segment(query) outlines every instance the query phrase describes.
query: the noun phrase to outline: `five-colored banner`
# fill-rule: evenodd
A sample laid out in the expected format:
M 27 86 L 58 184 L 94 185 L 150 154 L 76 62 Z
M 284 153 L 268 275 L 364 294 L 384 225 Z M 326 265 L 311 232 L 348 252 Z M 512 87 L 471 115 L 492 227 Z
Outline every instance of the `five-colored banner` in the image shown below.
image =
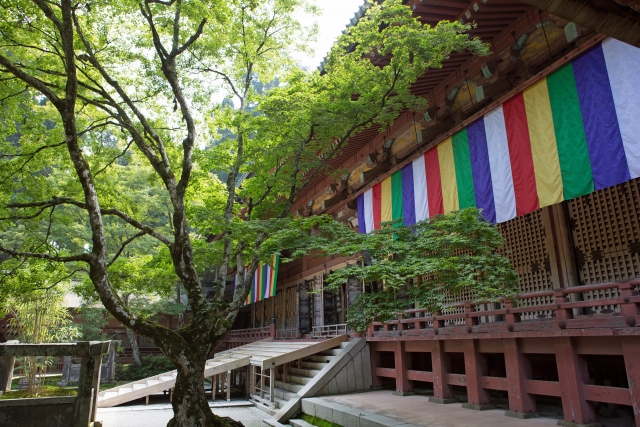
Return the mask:
M 254 303 L 276 295 L 276 286 L 278 275 L 279 255 L 273 256 L 271 264 L 264 264 L 260 263 L 253 277 L 250 291 L 245 300 L 245 305 Z M 237 285 L 237 275 L 234 279 L 234 290 Z M 245 274 L 247 273 L 247 269 L 245 269 Z
M 435 215 L 474 206 L 481 209 L 488 222 L 500 223 L 543 207 L 622 183 L 640 176 L 640 99 L 636 94 L 640 69 L 640 49 L 614 39 L 608 39 L 512 98 L 368 190 L 357 198 L 359 227 L 361 233 L 367 233 L 380 228 L 381 222 L 400 220 L 407 226 Z

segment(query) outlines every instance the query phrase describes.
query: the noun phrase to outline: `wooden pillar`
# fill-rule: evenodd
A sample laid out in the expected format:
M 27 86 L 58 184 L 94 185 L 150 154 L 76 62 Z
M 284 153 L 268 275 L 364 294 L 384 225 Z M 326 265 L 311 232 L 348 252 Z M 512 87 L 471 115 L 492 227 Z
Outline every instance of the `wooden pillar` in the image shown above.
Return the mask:
M 269 369 L 269 386 L 270 404 L 270 408 L 273 409 L 274 408 L 275 396 L 275 392 L 274 388 L 275 384 L 275 366 L 271 365 L 273 366 Z
M 467 392 L 468 402 L 463 404 L 463 408 L 481 410 L 493 408 L 489 394 L 482 386 L 482 377 L 488 374 L 488 369 L 485 357 L 480 354 L 477 341 L 473 339 L 464 340 L 464 354 Z
M 583 384 L 588 383 L 588 374 L 586 362 L 578 355 L 570 337 L 559 337 L 554 339 L 554 345 L 558 370 L 564 417 L 564 421 L 579 424 L 584 424 L 595 423 L 596 419 L 596 415 L 593 407 L 585 398 Z
M 640 339 L 637 337 L 622 337 L 620 340 L 621 342 L 624 359 L 631 397 L 632 406 L 635 418 L 636 426 L 640 426 Z
M 227 372 L 226 379 L 226 393 L 227 401 L 229 402 L 231 399 L 231 380 L 232 372 L 231 370 Z
M 249 398 L 251 389 L 250 388 L 250 376 L 251 366 L 247 366 L 244 373 L 244 377 L 245 393 L 246 397 Z
M 370 351 L 371 361 L 372 387 L 375 388 L 381 387 L 381 378 L 376 375 L 376 368 L 380 367 L 381 363 L 381 358 L 379 352 L 375 350 L 375 344 Z
M 256 374 L 256 367 L 253 365 L 252 364 L 250 368 L 251 370 L 251 376 L 250 380 L 251 384 L 250 391 L 251 394 L 256 394 L 256 379 L 257 381 Z
M 396 377 L 396 390 L 393 394 L 402 396 L 413 395 L 413 383 L 407 379 L 407 371 L 411 368 L 409 354 L 405 352 L 404 341 L 395 341 L 394 344 L 395 371 Z
M 260 398 L 263 399 L 264 399 L 265 395 L 265 371 L 262 369 L 261 368 L 260 375 Z
M 432 356 L 433 382 L 434 396 L 429 398 L 429 402 L 446 404 L 451 403 L 458 403 L 458 400 L 454 398 L 451 387 L 447 382 L 447 378 L 446 377 L 450 369 L 449 359 L 444 350 L 444 340 L 436 340 L 433 347 Z
M 216 394 L 218 390 L 218 375 L 213 375 L 211 379 L 211 388 L 212 386 L 211 395 L 212 401 L 215 401 L 216 397 Z
M 507 415 L 519 418 L 531 418 L 539 415 L 536 411 L 536 405 L 534 397 L 527 392 L 526 380 L 532 378 L 532 371 L 531 364 L 528 358 L 522 353 L 517 339 L 505 339 L 503 343 L 506 371 L 508 396 L 509 400 L 509 409 Z

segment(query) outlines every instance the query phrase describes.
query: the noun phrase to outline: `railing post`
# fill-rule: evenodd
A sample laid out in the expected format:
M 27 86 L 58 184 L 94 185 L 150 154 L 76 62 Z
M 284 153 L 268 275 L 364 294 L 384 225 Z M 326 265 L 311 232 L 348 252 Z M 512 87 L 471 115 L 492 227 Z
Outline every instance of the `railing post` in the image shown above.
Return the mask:
M 465 324 L 467 328 L 472 327 L 478 325 L 478 318 L 476 317 L 471 317 L 470 313 L 475 313 L 476 311 L 475 306 L 471 304 L 473 303 L 467 303 L 469 304 L 465 304 Z
M 620 296 L 623 297 L 625 302 L 621 306 L 621 311 L 623 315 L 632 316 L 636 316 L 640 314 L 640 304 L 633 302 L 629 302 L 630 297 L 638 296 L 638 291 L 635 290 L 636 287 L 640 285 L 640 280 L 634 280 L 629 282 L 619 284 Z
M 518 323 L 521 321 L 520 314 L 516 313 L 511 313 L 512 308 L 513 310 L 513 305 L 511 301 L 506 301 L 505 304 L 504 302 L 506 311 L 505 318 L 507 325 L 513 325 L 514 323 Z
M 270 337 L 273 339 L 277 338 L 276 337 L 276 318 L 274 314 L 271 319 L 270 332 Z
M 438 334 L 438 330 L 445 327 L 445 321 L 438 318 L 441 314 L 440 312 L 436 312 L 433 314 L 432 321 L 432 326 L 436 335 Z
M 554 289 L 554 303 L 556 304 L 556 308 L 555 312 L 556 316 L 556 320 L 561 321 L 567 320 L 569 319 L 573 319 L 573 309 L 566 309 L 561 307 L 561 304 L 571 302 L 566 296 L 562 289 Z

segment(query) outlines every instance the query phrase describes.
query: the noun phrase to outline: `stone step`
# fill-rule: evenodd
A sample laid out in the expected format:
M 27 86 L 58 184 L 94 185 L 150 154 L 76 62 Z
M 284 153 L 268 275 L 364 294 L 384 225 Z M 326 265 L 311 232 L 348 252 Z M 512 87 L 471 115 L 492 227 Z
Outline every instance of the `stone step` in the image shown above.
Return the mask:
M 314 427 L 313 425 L 301 419 L 291 419 L 290 418 L 289 423 L 292 427 Z

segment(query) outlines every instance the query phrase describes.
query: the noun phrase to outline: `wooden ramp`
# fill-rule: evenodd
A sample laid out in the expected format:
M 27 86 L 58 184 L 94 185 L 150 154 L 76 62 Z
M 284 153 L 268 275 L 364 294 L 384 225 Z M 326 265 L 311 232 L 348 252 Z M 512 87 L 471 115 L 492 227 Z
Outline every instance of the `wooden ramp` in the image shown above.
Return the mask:
M 207 361 L 204 373 L 206 378 L 251 365 L 260 367 L 262 369 L 273 367 L 321 352 L 339 345 L 348 338 L 344 335 L 323 341 L 305 342 L 282 342 L 269 339 L 249 344 L 219 353 L 214 358 Z M 171 390 L 175 385 L 177 374 L 175 370 L 99 392 L 97 407 L 110 407 L 115 406 L 167 390 Z

